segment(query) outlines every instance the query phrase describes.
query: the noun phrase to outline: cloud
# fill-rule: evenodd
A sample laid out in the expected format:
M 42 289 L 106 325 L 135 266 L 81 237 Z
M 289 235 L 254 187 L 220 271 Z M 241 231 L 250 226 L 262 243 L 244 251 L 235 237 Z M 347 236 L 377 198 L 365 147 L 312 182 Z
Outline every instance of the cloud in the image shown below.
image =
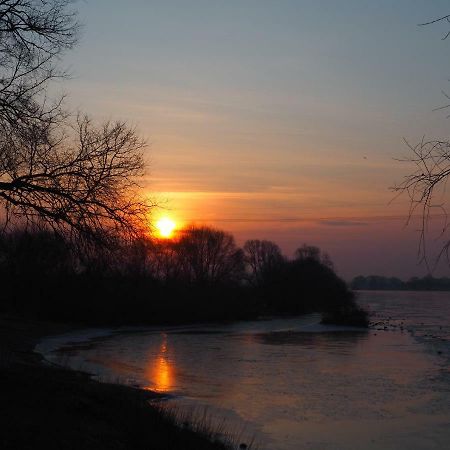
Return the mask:
M 320 219 L 319 224 L 327 226 L 341 227 L 354 226 L 367 226 L 370 224 L 366 222 L 355 221 L 339 220 L 321 220 Z

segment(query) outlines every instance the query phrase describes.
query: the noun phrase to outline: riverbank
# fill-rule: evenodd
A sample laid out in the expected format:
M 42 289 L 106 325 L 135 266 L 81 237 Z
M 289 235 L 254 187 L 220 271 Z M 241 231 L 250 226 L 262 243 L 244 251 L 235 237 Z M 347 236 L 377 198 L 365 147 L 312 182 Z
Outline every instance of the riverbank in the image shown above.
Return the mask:
M 41 448 L 50 449 L 90 450 L 135 449 L 174 450 L 178 449 L 207 450 L 225 450 L 229 447 L 220 442 L 211 442 L 210 436 L 194 432 L 189 426 L 179 427 L 174 419 L 163 412 L 160 407 L 151 405 L 149 401 L 159 398 L 157 393 L 118 385 L 100 383 L 91 379 L 87 374 L 45 364 L 41 356 L 33 351 L 38 341 L 44 336 L 69 332 L 75 328 L 68 325 L 54 324 L 21 319 L 11 316 L 0 316 L 0 396 L 1 400 L 0 415 L 3 430 L 0 436 L 0 448 L 21 450 Z

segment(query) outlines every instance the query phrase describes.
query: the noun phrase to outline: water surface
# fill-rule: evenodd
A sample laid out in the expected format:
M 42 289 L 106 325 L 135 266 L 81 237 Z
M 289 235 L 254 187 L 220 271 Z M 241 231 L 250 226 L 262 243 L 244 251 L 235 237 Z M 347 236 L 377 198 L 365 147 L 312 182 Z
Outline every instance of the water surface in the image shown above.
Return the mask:
M 450 379 L 449 375 L 450 339 L 450 293 L 361 292 L 359 301 L 371 310 L 376 326 L 368 331 L 319 325 L 319 315 L 219 325 L 204 325 L 127 330 L 107 336 L 99 332 L 88 341 L 82 333 L 43 342 L 40 348 L 48 360 L 93 373 L 104 380 L 134 385 L 170 394 L 169 403 L 184 408 L 208 408 L 211 415 L 218 421 L 225 420 L 229 428 L 241 435 L 241 441 L 255 436 L 261 450 L 336 449 L 433 449 L 450 448 Z

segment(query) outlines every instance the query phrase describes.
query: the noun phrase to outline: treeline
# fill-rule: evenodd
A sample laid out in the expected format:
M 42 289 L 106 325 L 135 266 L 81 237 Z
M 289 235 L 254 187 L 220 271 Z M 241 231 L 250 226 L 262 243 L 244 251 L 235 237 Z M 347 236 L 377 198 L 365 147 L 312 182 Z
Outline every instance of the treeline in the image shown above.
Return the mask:
M 344 281 L 338 277 L 328 256 L 315 247 L 304 245 L 298 249 L 292 259 L 286 258 L 274 242 L 249 239 L 241 249 L 237 246 L 232 235 L 224 231 L 206 227 L 191 227 L 179 233 L 178 238 L 167 240 L 144 237 L 127 242 L 118 240 L 113 249 L 77 248 L 62 236 L 48 231 L 19 231 L 2 235 L 0 242 L 0 276 L 2 284 L 0 309 L 49 320 L 59 320 L 92 324 L 140 324 L 243 319 L 252 318 L 265 314 L 299 314 L 316 311 L 323 312 L 324 321 L 357 325 L 367 325 L 367 315 L 355 303 L 353 294 Z
M 450 278 L 444 277 L 440 278 L 436 278 L 430 275 L 421 278 L 417 277 L 413 277 L 406 281 L 402 281 L 401 279 L 394 277 L 375 276 L 358 276 L 353 279 L 350 285 L 353 290 L 407 290 L 430 291 L 450 291 Z

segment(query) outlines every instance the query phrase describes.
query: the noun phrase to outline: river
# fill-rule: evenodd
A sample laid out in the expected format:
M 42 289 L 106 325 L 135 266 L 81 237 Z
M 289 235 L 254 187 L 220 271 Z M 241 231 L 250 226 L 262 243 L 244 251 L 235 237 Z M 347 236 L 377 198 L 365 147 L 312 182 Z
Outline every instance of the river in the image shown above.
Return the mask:
M 237 442 L 250 442 L 253 438 L 259 450 L 340 449 L 413 450 L 450 448 L 450 293 L 432 292 L 359 292 L 358 301 L 370 310 L 375 324 L 368 330 L 319 325 L 320 316 L 314 314 L 295 318 L 279 318 L 222 325 L 201 325 L 177 327 L 107 330 L 92 330 L 44 339 L 37 348 L 51 362 L 92 373 L 101 380 L 128 384 L 168 394 L 166 405 L 197 415 L 207 412 L 214 426 L 222 426 L 236 436 Z

